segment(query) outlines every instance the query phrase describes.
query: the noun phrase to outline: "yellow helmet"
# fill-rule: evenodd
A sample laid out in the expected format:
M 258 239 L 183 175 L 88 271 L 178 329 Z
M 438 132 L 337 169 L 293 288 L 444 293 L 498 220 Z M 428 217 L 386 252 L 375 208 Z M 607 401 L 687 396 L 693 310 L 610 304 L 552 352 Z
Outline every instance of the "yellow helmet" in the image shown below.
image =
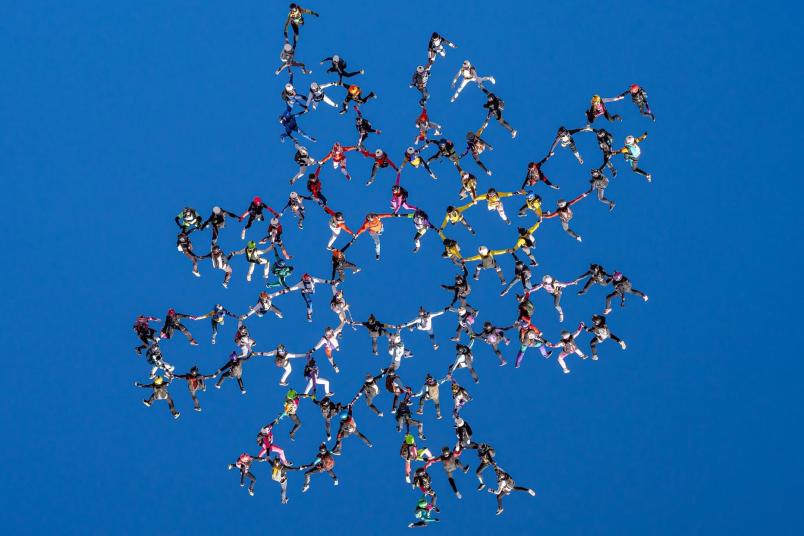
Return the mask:
M 154 379 L 154 384 L 158 386 L 158 385 L 162 385 L 163 381 L 163 378 L 160 376 L 156 376 Z
M 593 95 L 592 99 L 591 100 L 593 104 L 596 104 L 600 102 L 601 101 L 601 97 L 598 95 Z

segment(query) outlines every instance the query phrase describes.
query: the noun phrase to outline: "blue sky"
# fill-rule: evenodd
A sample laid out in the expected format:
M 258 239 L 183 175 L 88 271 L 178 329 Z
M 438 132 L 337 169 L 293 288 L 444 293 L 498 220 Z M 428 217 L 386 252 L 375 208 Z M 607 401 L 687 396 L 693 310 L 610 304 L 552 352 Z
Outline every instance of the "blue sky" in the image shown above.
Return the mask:
M 774 2 L 618 5 L 508 2 L 496 12 L 490 3 L 464 2 L 458 7 L 421 2 L 360 8 L 323 2 L 305 5 L 322 13 L 304 26 L 296 56 L 316 69 L 304 82 L 328 80 L 317 61 L 338 52 L 354 68 L 367 69 L 360 86 L 379 93 L 362 111 L 384 133 L 367 144 L 387 149 L 396 162 L 414 136 L 418 94 L 406 86 L 415 66 L 424 62 L 427 39 L 435 29 L 460 46 L 437 60 L 430 83 L 430 113 L 456 141 L 483 121 L 481 92 L 471 86 L 451 105 L 449 82 L 464 58 L 498 79 L 494 91 L 506 101 L 506 117 L 520 132 L 514 141 L 495 123 L 485 133 L 496 149 L 483 158 L 495 175 L 480 178 L 481 188 L 517 189 L 528 161 L 541 159 L 559 125 L 580 126 L 590 95 L 614 96 L 635 81 L 647 88 L 658 122 L 643 120 L 627 100 L 610 106 L 626 118 L 611 129 L 617 139 L 649 130 L 642 162 L 655 178 L 651 185 L 622 166 L 608 193 L 618 204 L 613 214 L 591 197 L 579 204 L 573 226 L 585 239 L 577 245 L 551 220 L 538 231 L 537 273 L 572 279 L 594 261 L 626 273 L 652 300 L 615 310 L 608 323 L 630 345 L 625 353 L 607 342 L 598 362 L 570 360 L 571 375 L 530 352 L 522 369 L 498 368 L 489 349 L 477 346 L 479 387 L 458 373 L 476 398 L 463 412 L 479 439 L 495 444 L 499 464 L 539 495 L 508 497 L 504 516 L 494 517 L 494 498 L 476 492 L 473 474 L 457 476 L 464 500 L 453 499 L 441 468 L 431 470 L 442 504 L 440 531 L 587 534 L 801 533 L 801 416 L 797 324 L 801 207 L 791 159 L 801 144 L 795 104 L 801 93 L 801 42 L 794 35 L 801 8 Z M 280 410 L 279 369 L 266 362 L 246 365 L 247 398 L 230 386 L 203 394 L 204 414 L 195 414 L 183 385 L 172 388 L 183 417 L 174 423 L 164 407 L 144 408 L 131 382 L 147 378 L 130 326 L 139 312 L 162 317 L 168 307 L 199 315 L 219 301 L 239 313 L 255 300 L 259 285 L 245 283 L 242 259 L 236 260 L 233 284 L 226 292 L 206 262 L 198 280 L 175 249 L 174 215 L 187 204 L 207 215 L 213 205 L 242 212 L 254 194 L 282 206 L 294 171 L 291 145 L 278 143 L 283 76 L 275 77 L 285 3 L 111 3 L 81 1 L 21 3 L 3 8 L 0 161 L 6 205 L 4 286 L 7 314 L 2 330 L 7 356 L 2 493 L 7 533 L 101 533 L 250 531 L 266 525 L 344 533 L 355 529 L 389 533 L 405 531 L 417 497 L 404 483 L 399 436 L 388 417 L 379 420 L 358 402 L 355 417 L 375 448 L 350 440 L 337 463 L 338 489 L 319 475 L 304 496 L 299 475 L 291 475 L 290 504 L 282 506 L 265 467 L 258 466 L 257 496 L 247 497 L 225 465 L 253 444 L 258 427 Z M 388 222 L 381 263 L 375 263 L 369 239 L 361 238 L 348 253 L 364 270 L 343 285 L 356 316 L 398 322 L 412 318 L 420 304 L 435 310 L 450 299 L 438 286 L 454 275 L 432 234 L 414 256 L 408 219 Z M 392 174 L 384 173 L 367 189 L 368 160 L 350 159 L 354 180 L 347 184 L 328 167 L 322 173 L 326 195 L 356 228 L 366 212 L 386 210 Z M 291 295 L 277 302 L 287 316 L 249 322 L 261 350 L 283 342 L 293 351 L 305 350 L 332 319 L 322 292 L 313 324 L 306 324 L 300 298 Z M 328 273 L 326 217 L 312 204 L 302 234 L 288 221 L 285 240 L 299 271 Z M 369 337 L 346 330 L 339 377 L 322 364 L 340 399 L 352 396 L 365 373 L 387 364 L 369 354 Z M 410 169 L 402 177 L 412 199 L 438 220 L 459 188 L 449 164 L 437 164 L 438 182 Z M 453 356 L 448 340 L 454 321 L 436 319 L 442 350 L 433 354 L 418 332 L 405 337 L 416 354 L 400 372 L 417 389 L 426 371 L 443 371 Z M 179 368 L 216 369 L 230 349 L 208 344 L 208 324 L 188 324 L 202 344 L 194 349 L 178 338 L 164 348 Z M 323 108 L 299 121 L 320 140 L 310 151 L 321 158 L 334 140 L 354 143 L 353 119 Z M 513 231 L 479 205 L 469 215 L 479 237 L 455 231 L 465 250 L 510 245 Z M 284 421 L 277 440 L 297 464 L 311 460 L 324 430 L 318 411 L 306 403 L 296 443 L 289 442 Z M 497 278 L 485 271 L 471 296 L 483 319 L 509 324 L 515 313 L 514 296 L 499 299 Z M 560 150 L 545 168 L 568 198 L 587 187 L 588 169 Z M 568 291 L 564 304 L 569 326 L 602 309 L 602 290 L 580 298 Z M 546 295 L 535 297 L 537 323 L 552 340 L 562 328 Z M 452 428 L 428 415 L 424 423 L 431 449 L 453 442 Z M 579 149 L 592 162 L 599 158 L 592 139 L 578 135 Z M 232 224 L 221 239 L 227 250 L 240 245 Z M 560 194 L 537 187 L 549 207 Z M 198 251 L 207 252 L 206 237 L 194 239 Z M 385 393 L 376 402 L 385 409 L 391 400 Z

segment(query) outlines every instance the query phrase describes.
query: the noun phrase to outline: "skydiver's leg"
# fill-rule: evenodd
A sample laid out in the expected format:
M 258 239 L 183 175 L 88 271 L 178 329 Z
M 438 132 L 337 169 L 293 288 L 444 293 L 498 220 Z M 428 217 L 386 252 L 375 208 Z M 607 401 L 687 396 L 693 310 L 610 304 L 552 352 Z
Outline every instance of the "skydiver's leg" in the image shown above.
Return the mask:
M 561 220 L 561 225 L 564 231 L 572 237 L 577 240 L 580 241 L 580 236 L 575 233 L 569 226 L 569 222 L 567 222 L 563 220 Z
M 554 293 L 554 307 L 557 311 L 559 315 L 559 321 L 562 322 L 564 318 L 563 309 L 560 304 L 560 303 L 562 292 L 558 291 L 555 295 Z
M 372 444 L 368 438 L 358 430 L 356 430 L 355 433 L 368 447 L 372 447 Z
M 586 293 L 593 283 L 593 277 L 589 277 L 580 291 L 578 291 L 578 295 L 582 295 Z
M 291 414 L 287 416 L 293 421 L 294 425 L 291 429 L 289 435 L 292 440 L 294 439 L 294 436 L 296 432 L 301 426 L 301 421 L 299 418 L 296 414 Z

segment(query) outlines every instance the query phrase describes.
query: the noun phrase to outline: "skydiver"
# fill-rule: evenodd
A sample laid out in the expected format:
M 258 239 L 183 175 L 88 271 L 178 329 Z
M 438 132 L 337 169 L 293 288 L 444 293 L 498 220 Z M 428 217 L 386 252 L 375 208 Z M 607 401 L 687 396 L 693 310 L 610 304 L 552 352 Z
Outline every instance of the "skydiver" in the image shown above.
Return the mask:
M 183 379 L 187 381 L 188 389 L 194 404 L 194 410 L 198 412 L 202 411 L 197 395 L 198 391 L 205 391 L 206 389 L 205 380 L 214 378 L 215 374 L 207 375 L 201 374 L 197 366 L 193 366 L 186 374 L 174 374 L 173 378 Z
M 583 165 L 583 159 L 578 151 L 574 140 L 573 135 L 579 132 L 586 131 L 592 131 L 591 127 L 587 127 L 575 129 L 567 129 L 562 125 L 558 130 L 555 138 L 552 144 L 547 159 L 555 155 L 554 151 L 557 145 L 559 145 L 564 148 L 569 148 L 575 156 L 579 163 L 579 164 Z
M 219 327 L 223 325 L 226 317 L 227 316 L 234 318 L 238 318 L 238 316 L 231 312 L 222 305 L 220 304 L 215 304 L 214 309 L 202 315 L 189 317 L 193 320 L 202 320 L 210 317 L 212 334 L 211 337 L 211 344 L 216 344 L 216 339 Z
M 625 342 L 614 334 L 610 330 L 606 323 L 605 315 L 592 315 L 592 325 L 587 327 L 586 330 L 594 335 L 590 342 L 590 346 L 592 355 L 592 360 L 598 360 L 597 345 L 603 342 L 609 338 L 618 343 L 623 350 L 625 350 L 627 346 Z
M 483 89 L 483 82 L 489 81 L 493 84 L 497 84 L 493 76 L 486 76 L 484 77 L 478 76 L 476 69 L 468 60 L 465 60 L 451 83 L 451 87 L 454 88 L 460 77 L 461 81 L 450 101 L 453 102 L 457 99 L 464 88 L 469 82 L 475 82 L 479 88 Z
M 166 400 L 171 413 L 174 419 L 178 419 L 180 415 L 180 412 L 176 410 L 172 399 L 168 391 L 170 380 L 166 381 L 160 376 L 153 377 L 153 382 L 148 384 L 143 384 L 139 382 L 134 382 L 135 387 L 149 388 L 153 391 L 148 399 L 143 400 L 143 403 L 149 408 L 154 400 Z
M 244 488 L 245 482 L 245 478 L 249 478 L 250 482 L 248 489 L 249 495 L 254 496 L 254 487 L 257 479 L 250 470 L 251 463 L 258 462 L 258 463 L 266 461 L 266 459 L 253 456 L 247 453 L 242 453 L 234 463 L 227 466 L 229 470 L 236 468 L 240 470 L 240 486 Z
M 582 242 L 582 237 L 576 233 L 570 228 L 569 223 L 573 217 L 573 212 L 571 207 L 587 196 L 591 191 L 587 191 L 568 202 L 562 199 L 559 199 L 556 204 L 557 206 L 556 210 L 543 214 L 542 219 L 550 219 L 558 216 L 563 230 L 569 235 L 579 242 Z
M 620 296 L 621 300 L 621 307 L 624 307 L 625 297 L 625 293 L 633 294 L 641 297 L 646 302 L 649 300 L 648 296 L 639 290 L 633 288 L 629 279 L 620 272 L 614 272 L 611 278 L 611 282 L 614 287 L 614 292 L 606 296 L 606 304 L 604 314 L 608 314 L 612 311 L 611 304 L 612 299 L 616 296 Z
M 238 218 L 238 216 L 234 213 L 217 206 L 213 207 L 212 212 L 207 220 L 202 223 L 200 229 L 203 230 L 210 226 L 212 227 L 212 244 L 216 244 L 217 242 L 220 230 L 225 227 L 226 216 L 233 218 Z

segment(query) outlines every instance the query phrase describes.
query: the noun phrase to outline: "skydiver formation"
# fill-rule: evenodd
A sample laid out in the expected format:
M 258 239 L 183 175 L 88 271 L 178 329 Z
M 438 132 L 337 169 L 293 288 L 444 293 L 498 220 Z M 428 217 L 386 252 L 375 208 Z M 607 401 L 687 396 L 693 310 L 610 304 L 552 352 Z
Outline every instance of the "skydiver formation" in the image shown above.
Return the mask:
M 496 496 L 497 516 L 503 512 L 503 498 L 516 490 L 536 496 L 532 488 L 518 486 L 496 461 L 496 450 L 489 443 L 473 441 L 473 432 L 463 415 L 473 396 L 460 382 L 481 381 L 474 366 L 476 352 L 482 361 L 492 354 L 500 367 L 507 366 L 507 346 L 515 342 L 514 368 L 523 367 L 527 349 L 536 347 L 546 360 L 554 354 L 563 374 L 569 374 L 568 358 L 599 360 L 599 346 L 609 338 L 625 350 L 626 342 L 613 333 L 607 322 L 615 298 L 624 307 L 627 293 L 648 302 L 648 296 L 633 286 L 629 277 L 596 264 L 574 279 L 557 278 L 547 273 L 533 280 L 537 263 L 535 232 L 550 219 L 557 218 L 565 232 L 580 243 L 582 237 L 569 227 L 574 212 L 591 192 L 612 211 L 616 204 L 604 192 L 617 172 L 613 158 L 621 154 L 632 170 L 650 182 L 653 175 L 638 167 L 647 133 L 626 136 L 621 149 L 615 149 L 614 137 L 603 128 L 593 128 L 594 121 L 622 122 L 625 114 L 608 110 L 629 95 L 641 116 L 656 121 L 644 88 L 634 83 L 611 99 L 593 95 L 582 127 L 561 127 L 539 162 L 530 162 L 521 189 L 502 192 L 491 186 L 479 195 L 477 177 L 461 166 L 467 154 L 487 176 L 494 173 L 480 158 L 494 147 L 482 136 L 493 118 L 514 140 L 518 133 L 503 117 L 505 102 L 488 88 L 496 84 L 494 75 L 480 76 L 469 59 L 462 62 L 452 82 L 453 94 L 443 93 L 452 107 L 470 81 L 475 83 L 487 101 L 478 115 L 479 129 L 468 132 L 462 154 L 449 137 L 429 138 L 429 131 L 440 137 L 448 129 L 430 120 L 427 107 L 433 88 L 427 86 L 437 58 L 458 46 L 434 31 L 426 47 L 427 60 L 416 67 L 409 87 L 418 90 L 421 112 L 415 123 L 418 133 L 412 146 L 396 152 L 398 167 L 384 148 L 368 149 L 369 134 L 381 134 L 364 116 L 361 107 L 380 97 L 373 91 L 365 91 L 357 84 L 366 70 L 347 70 L 346 60 L 334 53 L 319 62 L 328 68 L 318 76 L 334 79 L 310 83 L 307 97 L 295 93 L 294 74 L 314 74 L 296 56 L 306 15 L 318 18 L 317 12 L 291 3 L 283 29 L 284 41 L 276 74 L 288 73 L 282 94 L 280 142 L 291 138 L 295 151 L 291 186 L 306 175 L 308 196 L 293 190 L 279 212 L 254 195 L 241 215 L 215 206 L 206 220 L 192 207 L 184 207 L 176 217 L 178 252 L 190 260 L 194 277 L 202 277 L 199 260 L 211 259 L 212 267 L 224 272 L 222 286 L 227 289 L 236 269 L 230 261 L 242 254 L 246 261 L 241 271 L 249 285 L 259 264 L 265 289 L 237 314 L 218 302 L 211 311 L 188 314 L 169 308 L 164 318 L 140 314 L 133 327 L 141 343 L 134 349 L 149 365 L 149 383 L 135 382 L 135 386 L 151 390 L 145 406 L 164 400 L 174 420 L 180 417 L 169 388 L 177 378 L 186 381 L 195 412 L 202 412 L 200 397 L 211 379 L 219 389 L 228 377 L 246 395 L 244 369 L 268 356 L 281 371 L 277 383 L 287 390 L 276 398 L 277 414 L 257 431 L 258 453 L 242 452 L 227 468 L 240 470 L 240 485 L 254 496 L 259 471 L 253 464 L 268 461 L 272 480 L 280 484 L 280 503 L 287 504 L 291 471 L 304 474 L 301 492 L 307 492 L 315 473 L 327 473 L 337 487 L 336 457 L 374 446 L 359 429 L 355 403 L 362 397 L 368 409 L 365 419 L 393 414 L 394 430 L 401 435 L 405 482 L 419 494 L 410 528 L 421 528 L 438 521 L 437 495 L 427 469 L 440 462 L 453 494 L 462 499 L 454 474 L 469 471 L 468 450 L 477 455 L 478 492 L 486 488 L 482 472 L 493 467 L 497 487 L 486 490 Z M 347 251 L 364 233 L 371 237 L 376 260 L 380 260 L 384 225 L 412 225 L 413 254 L 419 251 L 428 231 L 442 243 L 443 254 L 458 270 L 453 283 L 440 286 L 453 294 L 440 309 L 411 312 L 393 323 L 381 321 L 372 313 L 353 311 L 343 290 L 344 283 L 362 270 L 346 258 Z M 280 304 L 297 291 L 304 302 L 307 322 L 312 320 L 317 285 L 330 288 L 333 320 L 318 339 L 291 349 L 280 343 L 271 351 L 253 351 L 257 343 L 245 323 L 266 316 L 277 321 L 284 319 Z M 388 211 L 368 213 L 354 232 L 346 223 L 346 214 L 330 206 L 322 190 L 322 172 L 327 162 L 347 181 L 352 180 L 346 156 L 357 164 L 364 157 L 372 162 L 365 186 L 379 188 L 395 172 Z M 233 346 L 221 367 L 204 375 L 196 364 L 183 373 L 166 360 L 161 347 L 178 329 L 194 347 L 199 344 L 186 324 L 204 319 L 211 323 L 211 344 L 215 344 L 228 316 L 236 324 Z M 524 188 L 562 188 L 543 172 L 558 147 L 569 149 L 581 167 L 585 163 L 576 145 L 576 137 L 594 134 L 603 155 L 602 164 L 590 168 L 589 188 L 557 200 L 555 210 L 543 212 L 541 194 Z M 327 266 L 308 267 L 303 273 L 289 263 L 293 258 L 282 240 L 282 218 L 290 211 L 300 232 L 305 218 L 305 201 L 315 202 L 328 217 L 329 237 L 317 243 L 331 254 L 331 273 L 325 278 Z M 404 167 L 422 168 L 436 181 L 436 161 L 448 161 L 461 183 L 458 198 L 469 202 L 446 206 L 440 227 L 435 226 L 421 207 L 413 204 L 401 181 Z M 610 291 L 601 300 L 601 313 L 550 340 L 534 323 L 534 303 L 540 289 L 552 296 L 559 322 L 564 322 L 563 291 L 583 283 L 577 295 L 586 295 L 597 284 Z M 512 223 L 502 200 L 521 196 L 517 217 L 526 219 L 506 249 L 479 246 L 476 255 L 466 256 L 456 236 L 477 233 L 466 216 L 481 201 L 507 225 Z M 303 131 L 298 123 L 322 101 L 343 115 L 353 109 L 358 138 L 354 146 L 336 141 L 316 159 L 299 138 L 315 143 L 317 139 Z M 452 313 L 455 329 L 443 363 L 444 375 L 427 373 L 417 392 L 399 374 L 405 360 L 415 357 L 402 338 L 405 330 L 425 332 L 434 353 L 444 346 L 447 320 Z M 361 350 L 379 356 L 381 338 L 387 341 L 388 364 L 376 371 L 366 371 L 361 384 L 346 392 L 337 360 L 346 328 L 357 333 L 367 332 L 371 343 Z M 517 287 L 515 320 L 497 324 L 489 320 L 475 327 L 480 311 L 469 303 L 471 283 L 491 268 L 502 286 L 501 297 Z M 324 439 L 312 457 L 303 449 L 291 457 L 309 461 L 294 466 L 287 451 L 274 440 L 284 418 L 293 422 L 288 434 L 291 442 L 302 425 L 299 408 L 316 405 L 324 420 Z M 442 420 L 440 387 L 448 383 L 452 402 L 451 420 L 457 439 L 453 446 L 427 448 L 423 415 L 432 401 L 435 420 Z M 226 252 L 219 244 L 227 220 L 245 222 L 239 235 L 244 247 Z M 210 252 L 200 255 L 190 242 L 211 226 Z M 513 276 L 506 280 L 503 261 L 513 258 Z M 270 217 L 265 234 L 249 229 Z M 327 360 L 322 371 L 315 357 L 320 349 Z M 342 104 L 337 104 L 336 92 L 343 92 Z M 346 441 L 352 434 L 363 442 Z M 150 324 L 164 322 L 159 331 Z M 337 427 L 333 443 L 332 422 Z M 431 156 L 422 154 L 432 146 Z

